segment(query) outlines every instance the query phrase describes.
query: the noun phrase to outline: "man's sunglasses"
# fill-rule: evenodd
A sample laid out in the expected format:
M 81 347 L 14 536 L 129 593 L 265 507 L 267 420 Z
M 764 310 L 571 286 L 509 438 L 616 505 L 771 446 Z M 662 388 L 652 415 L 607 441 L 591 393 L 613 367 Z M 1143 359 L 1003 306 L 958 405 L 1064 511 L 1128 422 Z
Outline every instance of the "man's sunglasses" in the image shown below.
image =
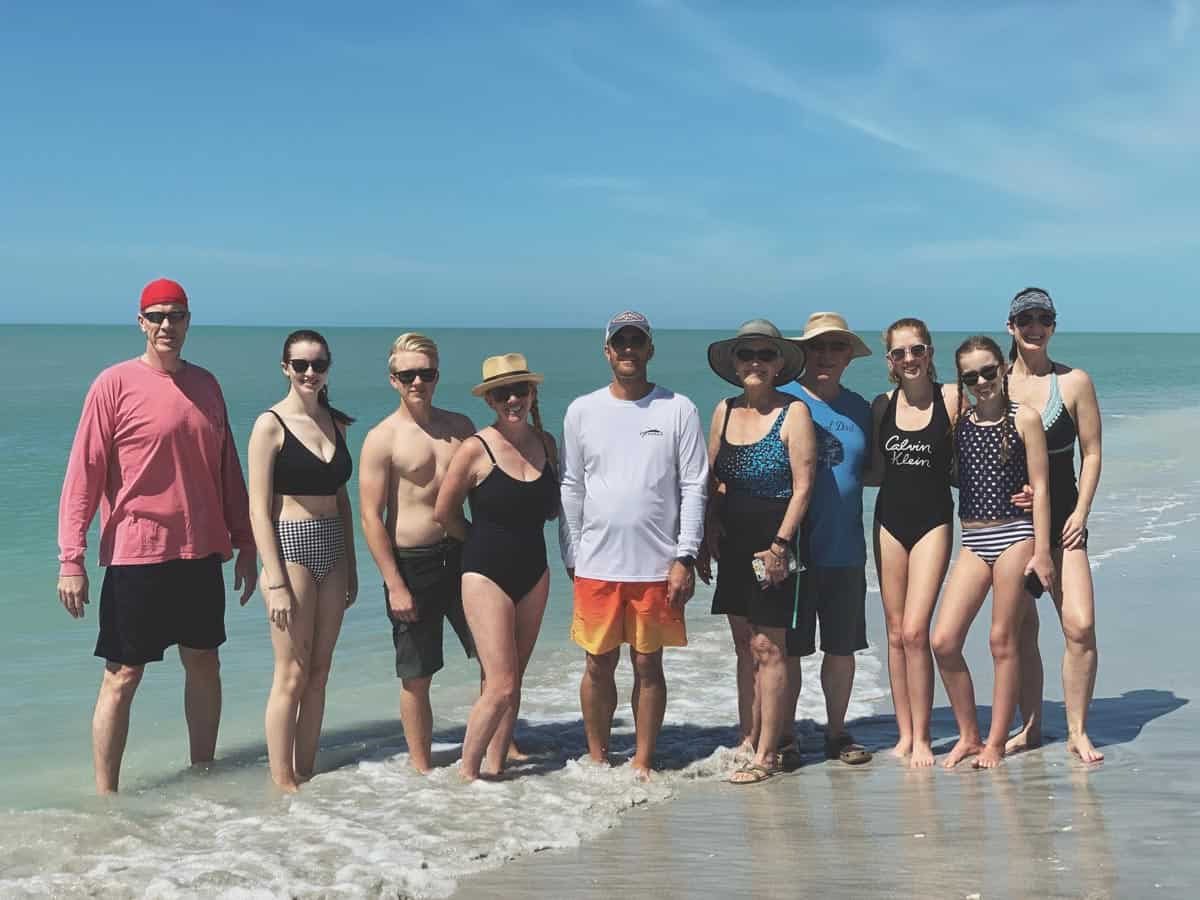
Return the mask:
M 890 349 L 887 353 L 888 358 L 897 363 L 903 362 L 907 355 L 911 355 L 915 359 L 919 359 L 923 358 L 927 355 L 929 347 L 923 343 L 917 343 L 906 347 L 897 347 Z
M 308 372 L 310 365 L 315 373 L 320 374 L 325 373 L 329 369 L 331 361 L 327 358 L 323 358 L 312 360 L 297 358 L 288 359 L 288 363 L 294 372 L 302 375 Z
M 609 343 L 612 348 L 619 351 L 629 348 L 634 349 L 640 349 L 646 346 L 648 340 L 647 336 L 643 333 L 638 332 L 630 335 L 622 335 L 618 334 L 609 339 Z
M 173 324 L 177 324 L 182 322 L 187 318 L 188 314 L 187 310 L 172 310 L 170 311 L 147 311 L 140 314 L 144 319 L 153 324 L 157 325 L 161 325 L 165 320 L 169 320 Z
M 520 398 L 524 398 L 528 396 L 533 388 L 530 382 L 519 382 L 494 388 L 487 392 L 494 403 L 503 403 L 507 401 L 511 395 Z
M 987 382 L 991 381 L 996 378 L 999 369 L 999 365 L 994 365 L 985 366 L 977 371 L 969 371 L 960 373 L 960 379 L 962 383 L 968 386 L 974 386 L 982 381 Z
M 744 348 L 737 349 L 734 354 L 737 360 L 741 362 L 750 362 L 756 360 L 766 363 L 773 362 L 779 358 L 779 352 L 775 347 L 758 349 Z
M 850 349 L 850 345 L 849 341 L 839 340 L 826 341 L 817 339 L 806 342 L 808 348 L 815 352 L 822 352 L 826 351 L 835 352 L 845 352 Z
M 411 385 L 419 375 L 423 383 L 430 383 L 436 380 L 440 374 L 438 368 L 420 368 L 418 369 L 410 369 L 395 371 L 391 373 L 392 377 L 405 385 Z
M 1036 314 L 1029 312 L 1021 312 L 1014 319 L 1015 324 L 1020 328 L 1028 327 L 1035 319 L 1042 326 L 1048 328 L 1054 326 L 1056 322 L 1056 318 L 1054 314 L 1047 312 L 1043 312 Z

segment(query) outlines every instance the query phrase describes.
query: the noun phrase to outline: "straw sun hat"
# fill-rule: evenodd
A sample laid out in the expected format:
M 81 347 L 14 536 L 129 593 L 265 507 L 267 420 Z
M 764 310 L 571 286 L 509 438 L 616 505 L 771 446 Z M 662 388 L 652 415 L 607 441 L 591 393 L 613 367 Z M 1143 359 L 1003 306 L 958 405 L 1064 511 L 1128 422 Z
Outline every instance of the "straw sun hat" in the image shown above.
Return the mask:
M 783 337 L 778 328 L 767 319 L 753 319 L 742 324 L 734 337 L 712 343 L 708 349 L 708 359 L 711 368 L 718 376 L 734 385 L 741 387 L 743 382 L 736 375 L 734 355 L 739 345 L 753 341 L 767 341 L 778 351 L 784 363 L 783 367 L 775 380 L 776 387 L 794 380 L 804 368 L 805 354 L 802 348 L 792 340 Z
M 842 336 L 850 343 L 852 351 L 852 358 L 871 356 L 872 352 L 861 338 L 850 330 L 844 317 L 837 313 L 831 312 L 816 312 L 809 317 L 802 335 L 789 339 L 803 343 L 827 334 L 838 334 Z
M 472 389 L 472 394 L 478 397 L 495 388 L 522 382 L 542 384 L 545 378 L 542 374 L 530 372 L 525 355 L 518 353 L 509 353 L 501 355 L 489 357 L 482 364 L 483 381 Z

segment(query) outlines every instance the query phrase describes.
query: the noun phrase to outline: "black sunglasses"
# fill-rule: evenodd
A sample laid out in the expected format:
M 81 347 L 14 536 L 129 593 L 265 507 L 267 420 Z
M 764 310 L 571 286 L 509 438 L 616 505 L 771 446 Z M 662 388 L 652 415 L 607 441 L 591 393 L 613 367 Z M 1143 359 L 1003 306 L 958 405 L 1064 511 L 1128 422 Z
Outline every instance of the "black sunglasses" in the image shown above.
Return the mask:
M 503 403 L 507 401 L 511 395 L 520 398 L 524 398 L 528 396 L 532 389 L 532 384 L 528 382 L 519 382 L 494 388 L 489 390 L 488 394 L 494 403 Z
M 644 333 L 639 332 L 629 335 L 614 335 L 609 341 L 610 345 L 614 349 L 619 351 L 627 348 L 640 349 L 646 346 L 648 339 Z
M 907 355 L 911 354 L 914 359 L 919 359 L 923 358 L 927 355 L 929 347 L 923 343 L 916 343 L 906 348 L 902 347 L 897 347 L 890 349 L 887 353 L 888 358 L 897 363 L 903 362 Z
M 756 360 L 766 363 L 772 362 L 779 358 L 779 352 L 775 347 L 758 349 L 742 348 L 735 350 L 734 355 L 741 362 L 750 362 Z
M 173 310 L 169 311 L 152 311 L 142 312 L 140 315 L 149 322 L 156 325 L 161 325 L 165 320 L 169 320 L 173 324 L 177 324 L 185 320 L 188 314 L 187 310 Z
M 1036 314 L 1029 312 L 1021 312 L 1014 319 L 1015 324 L 1020 328 L 1027 327 L 1036 319 L 1039 324 L 1044 327 L 1050 327 L 1054 326 L 1056 322 L 1056 318 L 1054 314 L 1047 312 L 1043 312 Z
M 996 378 L 1000 366 L 996 364 L 985 366 L 978 371 L 961 372 L 960 377 L 961 382 L 968 386 L 974 386 L 981 381 L 991 381 Z
M 408 385 L 413 383 L 419 375 L 423 383 L 429 383 L 435 381 L 439 375 L 439 370 L 436 368 L 420 368 L 416 369 L 399 370 L 391 373 L 392 377 L 396 379 L 403 384 Z
M 310 365 L 315 373 L 320 374 L 325 373 L 329 369 L 331 361 L 327 358 L 322 358 L 313 360 L 309 360 L 297 358 L 288 359 L 288 363 L 295 373 L 303 375 L 308 372 Z

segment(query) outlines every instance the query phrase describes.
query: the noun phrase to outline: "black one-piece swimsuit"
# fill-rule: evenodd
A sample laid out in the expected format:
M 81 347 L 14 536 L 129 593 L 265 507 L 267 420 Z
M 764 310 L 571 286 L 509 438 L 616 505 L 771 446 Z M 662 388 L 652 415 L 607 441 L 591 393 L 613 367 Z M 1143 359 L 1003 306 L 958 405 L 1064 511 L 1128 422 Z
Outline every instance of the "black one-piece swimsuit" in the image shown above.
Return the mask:
M 876 521 L 909 551 L 932 529 L 952 522 L 954 510 L 950 487 L 950 479 L 953 445 L 949 415 L 945 407 L 941 385 L 935 384 L 932 415 L 928 424 L 918 431 L 905 431 L 896 424 L 896 410 L 900 388 L 894 391 L 882 420 L 878 440 L 886 465 L 883 481 L 876 500 Z
M 479 435 L 474 435 L 483 445 L 494 466 L 491 471 L 468 495 L 472 521 L 463 548 L 461 571 L 481 574 L 495 582 L 516 604 L 538 583 L 548 566 L 543 530 L 546 521 L 557 513 L 559 502 L 559 488 L 548 457 L 539 477 L 530 483 L 514 478 L 500 468 L 487 442 Z

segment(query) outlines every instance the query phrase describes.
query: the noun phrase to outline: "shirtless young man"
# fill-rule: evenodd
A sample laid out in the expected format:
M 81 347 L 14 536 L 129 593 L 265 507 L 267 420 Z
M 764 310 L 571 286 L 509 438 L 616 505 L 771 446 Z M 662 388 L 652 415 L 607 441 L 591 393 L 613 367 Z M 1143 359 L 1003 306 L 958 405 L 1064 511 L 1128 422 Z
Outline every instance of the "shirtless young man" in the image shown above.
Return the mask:
M 432 406 L 438 375 L 438 352 L 435 342 L 423 335 L 405 332 L 394 341 L 389 358 L 390 381 L 401 397 L 398 409 L 369 431 L 363 443 L 359 469 L 361 523 L 368 547 L 383 578 L 396 655 L 396 672 L 401 681 L 401 718 L 412 766 L 422 774 L 431 771 L 432 713 L 429 694 L 432 676 L 443 667 L 443 619 L 448 619 L 469 657 L 475 657 L 475 649 L 464 614 L 461 597 L 461 543 L 449 538 L 433 516 L 438 491 L 449 463 L 461 441 L 476 431 L 468 417 Z

